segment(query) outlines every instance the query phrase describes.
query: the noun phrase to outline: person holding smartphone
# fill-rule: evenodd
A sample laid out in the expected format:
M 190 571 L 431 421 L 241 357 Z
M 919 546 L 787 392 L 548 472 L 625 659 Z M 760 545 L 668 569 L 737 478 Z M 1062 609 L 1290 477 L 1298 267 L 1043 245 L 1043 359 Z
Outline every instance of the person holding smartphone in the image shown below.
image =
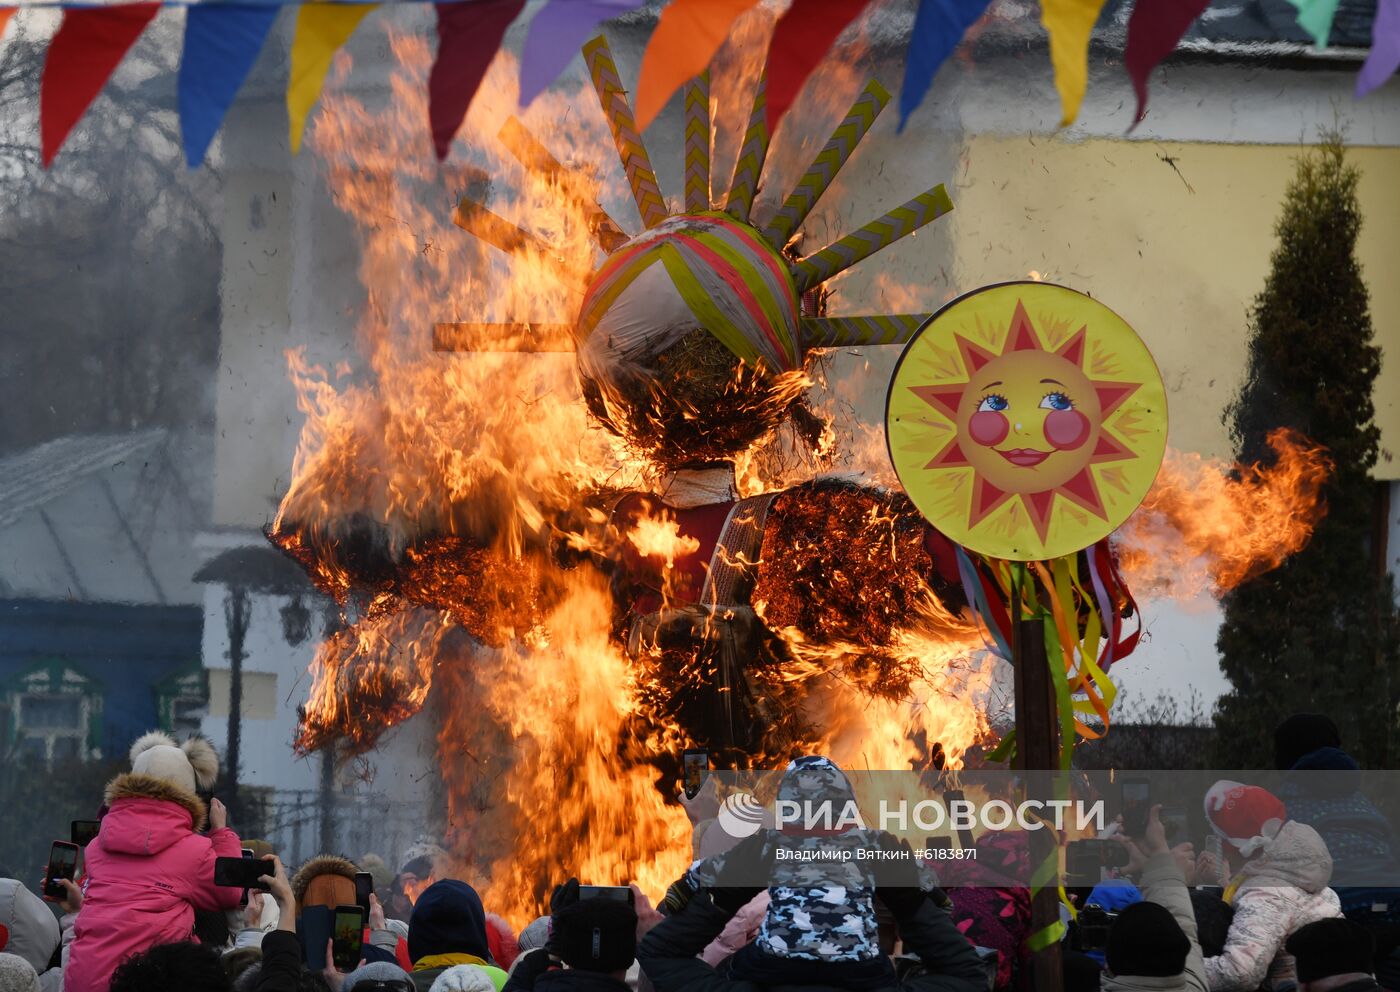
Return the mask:
M 241 840 L 227 825 L 227 811 L 217 799 L 206 805 L 197 790 L 211 788 L 218 774 L 218 757 L 211 744 L 200 737 L 180 743 L 160 731 L 137 739 L 130 752 L 132 771 L 113 780 L 106 789 L 107 812 L 98 835 L 85 850 L 86 873 L 82 911 L 77 915 L 64 986 L 79 992 L 107 992 L 113 971 L 124 960 L 155 945 L 189 940 L 193 933 L 195 909 L 230 911 L 240 904 L 242 889 L 214 885 L 214 862 L 218 857 L 241 859 Z
M 557 887 L 551 897 L 550 935 L 545 946 L 523 955 L 502 992 L 629 992 L 626 975 L 636 956 L 639 922 L 634 892 L 626 887 L 581 886 L 576 878 Z
M 1208 986 L 1197 930 L 1195 914 L 1182 866 L 1169 844 L 1159 805 L 1152 805 L 1139 832 L 1123 840 L 1130 854 L 1129 871 L 1139 879 L 1142 901 L 1121 909 L 1109 932 L 1105 956 L 1108 970 L 1101 983 L 1105 992 L 1207 992 Z

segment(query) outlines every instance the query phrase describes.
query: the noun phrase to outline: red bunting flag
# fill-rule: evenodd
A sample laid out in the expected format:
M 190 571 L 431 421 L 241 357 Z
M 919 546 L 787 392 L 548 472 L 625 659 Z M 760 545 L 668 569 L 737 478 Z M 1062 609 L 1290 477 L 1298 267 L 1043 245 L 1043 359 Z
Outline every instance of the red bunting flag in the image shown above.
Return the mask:
M 796 99 L 808 77 L 826 55 L 839 35 L 866 7 L 870 0 L 795 0 L 776 24 L 769 51 L 766 99 L 769 134 L 775 133 L 781 119 Z
M 452 141 L 489 66 L 501 44 L 505 32 L 522 10 L 525 0 L 467 0 L 463 2 L 437 4 L 439 47 L 429 78 L 429 116 L 435 150 L 439 161 L 446 158 Z
M 1129 20 L 1124 62 L 1137 95 L 1137 106 L 1134 127 L 1145 118 L 1148 93 L 1148 78 L 1157 65 L 1174 50 L 1185 32 L 1209 5 L 1210 0 L 1137 0 Z
M 49 166 L 72 129 L 81 118 L 129 49 L 161 8 L 159 3 L 140 3 L 113 6 L 64 9 L 62 21 L 50 44 L 41 78 L 40 105 L 41 154 L 44 167 Z

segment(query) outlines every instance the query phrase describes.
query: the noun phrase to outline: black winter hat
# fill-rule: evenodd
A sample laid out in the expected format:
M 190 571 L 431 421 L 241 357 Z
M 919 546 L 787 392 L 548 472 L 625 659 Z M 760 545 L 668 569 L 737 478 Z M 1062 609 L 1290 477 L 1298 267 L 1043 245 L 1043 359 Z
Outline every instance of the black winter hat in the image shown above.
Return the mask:
M 549 946 L 568 966 L 580 970 L 598 972 L 613 972 L 627 969 L 635 959 L 637 918 L 635 910 L 629 903 L 597 898 L 589 898 L 564 906 L 553 913 Z
M 479 896 L 471 886 L 462 881 L 449 879 L 436 882 L 421 894 L 410 917 L 407 942 L 410 959 L 415 962 L 425 957 L 452 953 L 469 954 L 490 962 L 485 923 L 485 914 Z
M 1296 713 L 1283 720 L 1276 728 L 1274 734 L 1275 768 L 1284 771 L 1292 769 L 1302 757 L 1322 747 L 1341 748 L 1340 733 L 1335 723 L 1326 715 L 1311 713 Z
M 1181 975 L 1185 970 L 1185 964 L 1191 945 L 1170 911 L 1158 904 L 1144 901 L 1127 907 L 1119 913 L 1110 930 L 1106 951 L 1106 968 L 1116 976 L 1167 977 Z
M 1348 974 L 1372 974 L 1374 970 L 1374 942 L 1370 933 L 1362 926 L 1343 917 L 1316 921 L 1301 928 L 1286 940 L 1285 950 L 1296 959 L 1297 977 L 1300 982 L 1310 982 L 1329 977 Z

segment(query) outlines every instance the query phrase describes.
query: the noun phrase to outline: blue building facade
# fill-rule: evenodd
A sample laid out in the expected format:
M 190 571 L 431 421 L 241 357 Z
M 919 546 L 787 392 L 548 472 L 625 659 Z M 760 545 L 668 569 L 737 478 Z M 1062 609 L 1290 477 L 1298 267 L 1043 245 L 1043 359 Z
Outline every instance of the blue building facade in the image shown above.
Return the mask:
M 197 728 L 207 700 L 207 681 L 201 662 L 202 612 L 199 606 L 144 605 L 20 599 L 0 601 L 0 739 L 7 751 L 50 761 L 119 759 L 139 734 L 158 727 L 180 735 Z

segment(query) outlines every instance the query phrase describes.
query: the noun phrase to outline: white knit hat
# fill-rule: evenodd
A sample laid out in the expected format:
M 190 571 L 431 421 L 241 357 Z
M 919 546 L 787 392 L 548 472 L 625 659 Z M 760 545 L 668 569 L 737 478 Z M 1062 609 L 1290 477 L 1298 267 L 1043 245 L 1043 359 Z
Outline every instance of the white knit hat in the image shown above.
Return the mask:
M 133 773 L 159 779 L 180 787 L 193 794 L 199 790 L 212 788 L 218 774 L 218 756 L 210 742 L 202 737 L 192 737 L 180 745 L 165 732 L 153 731 L 142 736 L 133 745 L 130 752 Z
M 489 974 L 481 966 L 471 965 L 458 965 L 445 970 L 433 983 L 429 992 L 495 992 L 495 984 Z
M 0 992 L 40 992 L 41 986 L 35 969 L 24 959 L 14 954 L 0 953 Z

